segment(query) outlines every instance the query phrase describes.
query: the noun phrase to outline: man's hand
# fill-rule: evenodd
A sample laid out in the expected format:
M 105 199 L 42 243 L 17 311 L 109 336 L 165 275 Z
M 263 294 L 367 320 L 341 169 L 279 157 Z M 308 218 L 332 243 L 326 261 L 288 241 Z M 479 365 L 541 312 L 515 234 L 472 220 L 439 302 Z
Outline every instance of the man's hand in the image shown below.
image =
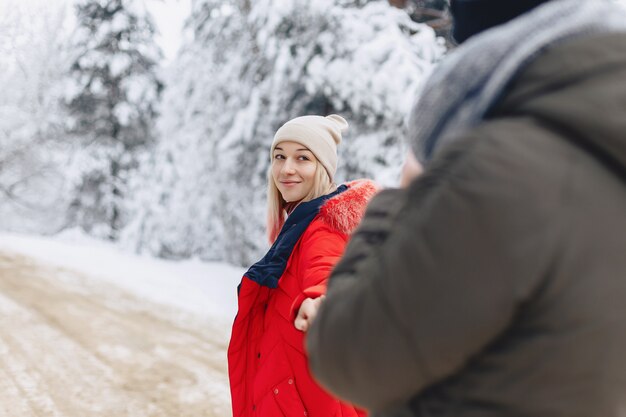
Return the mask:
M 301 305 L 294 323 L 294 325 L 297 329 L 301 331 L 306 332 L 313 322 L 316 316 L 320 306 L 325 297 L 324 295 L 314 299 L 310 298 L 304 300 Z

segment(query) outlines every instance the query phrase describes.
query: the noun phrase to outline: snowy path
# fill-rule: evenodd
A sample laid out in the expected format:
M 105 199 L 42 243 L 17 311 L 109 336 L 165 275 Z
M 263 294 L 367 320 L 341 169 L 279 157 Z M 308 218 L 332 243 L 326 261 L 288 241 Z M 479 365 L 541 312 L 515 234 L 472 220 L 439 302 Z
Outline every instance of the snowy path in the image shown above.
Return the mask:
M 143 300 L 105 281 L 91 279 L 76 272 L 36 263 L 31 258 L 4 252 L 0 254 L 0 417 L 60 416 L 65 417 L 131 417 L 192 417 L 230 416 L 225 354 L 227 331 L 222 324 L 213 324 L 194 315 L 185 316 L 179 311 Z

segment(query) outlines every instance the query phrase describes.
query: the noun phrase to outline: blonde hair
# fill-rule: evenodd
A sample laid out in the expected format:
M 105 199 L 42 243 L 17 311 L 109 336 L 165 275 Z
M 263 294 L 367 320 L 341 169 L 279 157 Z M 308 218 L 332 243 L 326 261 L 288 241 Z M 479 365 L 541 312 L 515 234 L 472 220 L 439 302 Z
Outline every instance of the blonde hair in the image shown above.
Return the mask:
M 275 183 L 272 174 L 272 164 L 268 170 L 267 214 L 267 232 L 270 243 L 274 242 L 278 236 L 286 220 L 287 215 L 291 213 L 300 203 L 312 200 L 327 194 L 336 190 L 336 186 L 331 180 L 324 166 L 316 158 L 316 170 L 314 180 L 314 184 L 309 194 L 299 201 L 295 202 L 286 202 L 283 198 Z

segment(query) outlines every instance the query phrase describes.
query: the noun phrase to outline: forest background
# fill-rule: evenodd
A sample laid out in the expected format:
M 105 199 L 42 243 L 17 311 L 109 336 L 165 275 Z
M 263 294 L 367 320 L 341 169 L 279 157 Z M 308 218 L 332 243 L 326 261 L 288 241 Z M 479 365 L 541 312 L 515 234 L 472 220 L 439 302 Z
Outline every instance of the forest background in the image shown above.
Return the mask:
M 180 33 L 178 52 L 165 57 L 153 15 L 158 0 L 0 0 L 0 151 L 0 230 L 48 235 L 75 229 L 132 251 L 170 259 L 195 258 L 244 266 L 254 262 L 268 248 L 264 230 L 266 181 L 269 162 L 268 146 L 278 126 L 298 115 L 341 113 L 351 125 L 340 147 L 339 182 L 368 176 L 384 185 L 396 185 L 404 153 L 407 117 L 424 81 L 451 45 L 446 37 L 449 26 L 446 1 L 405 0 L 192 0 L 179 6 L 189 12 Z

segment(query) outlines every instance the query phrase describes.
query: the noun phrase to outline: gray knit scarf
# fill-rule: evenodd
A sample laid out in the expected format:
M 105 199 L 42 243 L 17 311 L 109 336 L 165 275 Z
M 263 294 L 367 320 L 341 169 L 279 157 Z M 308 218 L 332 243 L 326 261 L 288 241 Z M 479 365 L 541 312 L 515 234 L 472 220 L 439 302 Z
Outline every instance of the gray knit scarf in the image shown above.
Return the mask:
M 419 99 L 413 108 L 409 123 L 409 139 L 413 152 L 424 164 L 442 147 L 453 140 L 457 134 L 478 124 L 498 101 L 509 82 L 528 64 L 547 47 L 580 37 L 613 32 L 626 32 L 626 7 L 613 0 L 552 0 L 505 24 L 488 30 L 471 38 L 447 56 L 429 78 Z

